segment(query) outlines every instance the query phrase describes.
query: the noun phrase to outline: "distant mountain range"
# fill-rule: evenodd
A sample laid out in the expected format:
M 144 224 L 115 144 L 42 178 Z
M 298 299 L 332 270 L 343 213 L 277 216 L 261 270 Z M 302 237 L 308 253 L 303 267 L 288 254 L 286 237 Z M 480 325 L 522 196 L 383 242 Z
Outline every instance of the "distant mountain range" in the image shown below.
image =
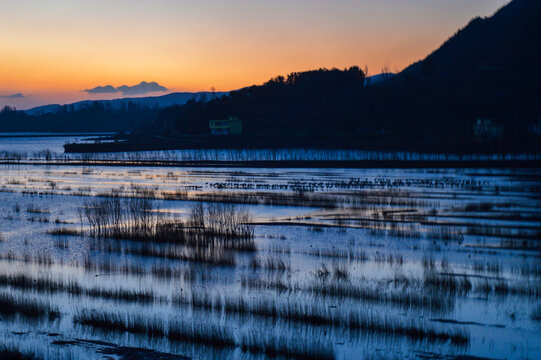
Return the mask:
M 48 114 L 55 114 L 64 109 L 68 109 L 68 111 L 75 111 L 91 106 L 95 103 L 100 103 L 114 110 L 118 110 L 126 107 L 129 103 L 136 104 L 143 109 L 158 109 L 176 105 L 182 105 L 193 99 L 201 101 L 205 99 L 210 100 L 228 94 L 228 92 L 176 92 L 165 95 L 146 97 L 133 97 L 108 100 L 86 100 L 64 105 L 56 104 L 51 104 L 32 108 L 24 111 L 27 114 L 37 116 Z
M 107 100 L 85 100 L 63 105 L 59 104 L 50 104 L 35 107 L 22 111 L 28 115 L 39 116 L 47 114 L 56 114 L 64 108 L 70 111 L 75 111 L 92 105 L 97 102 L 110 107 L 114 110 L 118 110 L 126 107 L 130 103 L 138 104 L 142 109 L 157 109 L 164 108 L 176 105 L 183 105 L 192 99 L 200 101 L 205 99 L 209 101 L 222 96 L 230 94 L 228 92 L 176 92 L 160 96 L 138 97 L 132 97 Z M 384 73 L 371 76 L 366 78 L 366 85 L 372 85 L 380 83 L 389 79 L 396 75 L 392 73 Z

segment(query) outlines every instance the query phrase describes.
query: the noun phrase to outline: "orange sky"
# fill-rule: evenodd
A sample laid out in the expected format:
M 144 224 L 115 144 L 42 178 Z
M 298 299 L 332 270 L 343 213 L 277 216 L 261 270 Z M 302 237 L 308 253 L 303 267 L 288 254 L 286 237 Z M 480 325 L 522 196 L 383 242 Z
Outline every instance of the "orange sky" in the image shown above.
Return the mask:
M 425 56 L 476 15 L 488 16 L 507 1 L 501 0 L 335 0 L 278 0 L 272 1 L 250 0 L 144 0 L 138 1 L 114 0 L 19 0 L 0 5 L 0 41 L 2 48 L 0 59 L 0 96 L 21 93 L 26 97 L 19 99 L 0 98 L 0 105 L 9 104 L 22 108 L 54 102 L 64 103 L 102 96 L 88 95 L 82 90 L 105 85 L 135 85 L 142 81 L 155 81 L 173 91 L 208 91 L 212 87 L 224 91 L 262 82 L 276 75 L 322 67 L 368 66 L 371 74 L 377 74 L 385 65 L 398 70 Z M 118 94 L 104 97 L 122 97 Z

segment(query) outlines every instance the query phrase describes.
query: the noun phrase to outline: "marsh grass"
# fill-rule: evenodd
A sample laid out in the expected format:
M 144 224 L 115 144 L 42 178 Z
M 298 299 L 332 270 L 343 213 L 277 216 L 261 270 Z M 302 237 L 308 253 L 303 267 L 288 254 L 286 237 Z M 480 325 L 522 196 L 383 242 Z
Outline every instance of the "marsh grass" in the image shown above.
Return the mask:
M 0 294 L 0 314 L 7 317 L 19 314 L 26 317 L 35 319 L 46 318 L 53 320 L 60 317 L 60 313 L 58 309 L 47 304 L 24 298 L 21 296 L 16 296 L 5 294 Z
M 316 359 L 326 360 L 335 358 L 332 346 L 321 341 L 312 338 L 303 340 L 296 338 L 287 338 L 283 336 L 276 336 L 273 332 L 263 331 L 256 329 L 242 332 L 239 336 L 235 336 L 234 330 L 211 320 L 201 320 L 176 318 L 167 321 L 154 317 L 137 314 L 94 311 L 88 310 L 82 310 L 75 314 L 73 321 L 79 324 L 113 332 L 126 332 L 144 335 L 153 338 L 159 337 L 174 341 L 200 344 L 219 349 L 228 348 L 232 350 L 239 347 L 242 351 L 274 357 L 282 357 L 298 359 Z
M 539 321 L 541 321 L 541 304 L 537 304 L 532 311 L 531 316 L 532 320 Z
M 491 261 L 493 262 L 475 262 L 472 268 L 475 273 L 488 273 L 493 274 L 499 276 L 502 274 L 502 265 L 495 261 Z
M 138 334 L 144 334 L 150 337 L 157 336 L 163 336 L 166 334 L 166 330 L 163 324 L 156 319 L 146 318 L 142 315 L 124 314 L 108 312 L 93 311 L 86 309 L 75 314 L 73 318 L 73 322 L 105 330 L 112 331 L 126 332 Z
M 525 244 L 529 244 L 531 240 L 535 241 L 539 239 L 541 231 L 537 230 L 537 231 L 517 228 L 516 230 L 512 229 L 507 229 L 500 226 L 480 225 L 469 225 L 466 229 L 466 234 L 484 237 L 491 237 L 500 238 L 502 241 L 501 247 L 506 248 L 505 244 L 507 241 L 510 248 L 519 248 L 523 240 Z
M 149 246 L 143 246 L 139 247 L 127 247 L 119 252 L 139 256 L 159 258 L 174 260 L 179 260 L 198 263 L 202 263 L 215 266 L 236 267 L 236 259 L 233 253 L 220 248 L 211 248 L 207 249 L 201 248 L 185 248 L 171 247 Z
M 212 322 L 197 322 L 189 323 L 184 320 L 174 319 L 169 322 L 169 327 L 167 337 L 171 340 L 193 342 L 216 347 L 233 347 L 237 346 L 234 334 L 231 330 Z
M 204 204 L 197 204 L 192 207 L 186 224 L 180 219 L 165 219 L 154 209 L 152 201 L 145 197 L 140 197 L 125 199 L 118 197 L 110 197 L 105 199 L 85 203 L 80 210 L 81 219 L 85 218 L 90 228 L 90 235 L 99 238 L 111 238 L 154 243 L 173 243 L 198 248 L 221 247 L 225 249 L 248 251 L 255 251 L 254 232 L 251 224 L 252 216 L 248 211 L 233 204 L 208 204 L 205 208 Z
M 51 212 L 47 209 L 41 208 L 35 205 L 31 204 L 32 205 L 27 206 L 26 211 L 27 213 L 34 214 L 48 214 Z
M 167 322 L 158 318 L 136 314 L 92 311 L 84 310 L 74 315 L 74 322 L 110 331 L 135 333 L 136 334 L 143 334 L 150 337 L 163 337 L 173 341 L 180 341 L 203 344 L 215 347 L 235 347 L 236 343 L 233 333 L 225 328 L 214 323 L 196 322 L 191 322 L 179 319 L 173 319 Z
M 333 263 L 332 266 L 332 273 L 334 278 L 338 280 L 347 281 L 349 278 L 350 274 L 348 265 L 344 263 Z
M 9 348 L 5 346 L 1 346 L 0 349 L 0 359 L 7 360 L 35 360 L 38 358 L 33 356 L 22 354 L 19 350 L 11 348 Z
M 304 286 L 300 286 L 296 289 L 319 296 L 324 296 L 341 299 L 352 299 L 367 302 L 397 306 L 404 309 L 423 309 L 435 312 L 446 312 L 452 310 L 455 304 L 454 298 L 437 293 L 427 293 L 414 289 L 404 288 L 396 290 L 382 290 L 383 284 L 376 287 L 362 285 L 353 283 L 333 282 L 315 282 Z
M 346 184 L 339 182 L 328 184 L 323 190 L 337 189 L 342 190 L 358 190 L 347 192 L 322 192 L 315 189 L 321 185 L 317 183 L 304 183 L 275 185 L 231 182 L 224 182 L 210 183 L 209 185 L 213 191 L 201 193 L 195 193 L 184 190 L 170 191 L 158 191 L 154 188 L 147 192 L 144 188 L 117 189 L 119 191 L 99 193 L 98 196 L 107 197 L 144 197 L 150 199 L 161 199 L 183 201 L 192 201 L 204 203 L 229 204 L 246 204 L 276 206 L 292 206 L 334 209 L 343 206 L 362 208 L 369 206 L 376 206 L 387 205 L 391 200 L 394 205 L 415 207 L 427 205 L 425 201 L 417 200 L 423 194 L 417 194 L 413 196 L 412 192 L 390 188 L 379 190 L 365 190 L 366 185 L 372 187 L 377 185 L 373 183 L 352 182 Z M 346 218 L 340 218 L 341 222 L 347 222 Z
M 312 334 L 304 339 L 311 339 L 308 341 L 303 341 L 297 337 L 293 338 L 284 336 L 278 336 L 263 330 L 254 330 L 254 331 L 241 333 L 239 342 L 241 349 L 245 352 L 249 352 L 257 354 L 263 354 L 268 357 L 273 358 L 278 358 L 283 357 L 301 360 L 331 360 L 335 359 L 335 353 L 332 344 L 317 338 L 317 335 Z
M 51 230 L 47 232 L 49 235 L 58 236 L 81 236 L 82 234 L 79 230 L 70 228 L 66 228 L 62 227 L 64 228 L 58 228 Z
M 525 277 L 537 277 L 537 278 L 541 277 L 541 263 L 538 261 L 524 261 L 520 265 L 516 264 L 511 267 L 511 271 L 513 274 Z
M 454 344 L 459 345 L 467 344 L 470 336 L 462 329 L 446 331 L 436 329 L 427 324 L 419 324 L 412 319 L 405 321 L 394 317 L 377 315 L 372 312 L 364 312 L 344 306 L 339 309 L 332 309 L 322 303 L 304 298 L 288 296 L 277 299 L 273 299 L 259 296 L 248 298 L 241 296 L 225 295 L 221 297 L 205 292 L 192 292 L 191 296 L 183 294 L 173 297 L 173 303 L 211 310 L 217 310 L 227 313 L 243 314 L 303 323 L 316 326 L 330 326 L 369 331 L 396 336 L 403 336 L 413 340 L 426 340 L 438 342 L 450 341 Z
M 48 278 L 34 278 L 24 274 L 13 275 L 9 276 L 1 273 L 0 278 L 0 284 L 14 287 L 22 289 L 30 289 L 41 293 L 46 292 L 52 293 L 59 292 L 65 292 L 74 295 L 85 295 L 91 297 L 119 300 L 130 302 L 146 303 L 161 300 L 153 291 L 149 290 L 121 289 L 123 288 L 108 289 L 99 287 L 87 288 L 81 286 L 77 283 L 72 281 L 65 282 Z
M 304 254 L 317 257 L 326 258 L 339 258 L 346 259 L 350 261 L 354 260 L 360 262 L 365 262 L 369 260 L 369 256 L 364 252 L 351 249 L 338 249 L 334 248 L 332 249 L 315 249 L 303 252 Z
M 470 292 L 473 288 L 471 280 L 465 275 L 461 276 L 454 276 L 454 274 L 442 274 L 437 272 L 430 266 L 429 269 L 424 271 L 423 278 L 423 287 L 428 290 L 435 291 L 443 291 L 448 293 L 464 295 Z
M 266 281 L 261 279 L 241 278 L 241 289 L 258 290 L 271 290 L 275 291 L 279 293 L 292 292 L 296 290 L 295 288 L 292 288 L 292 286 L 286 283 L 281 279 L 277 279 L 270 281 Z
M 436 313 L 443 313 L 451 311 L 455 305 L 455 297 L 446 295 L 439 292 L 426 292 L 415 288 L 401 287 L 397 289 L 389 288 L 384 284 L 380 283 L 373 286 L 364 285 L 352 279 L 348 282 L 340 281 L 316 281 L 305 284 L 294 284 L 285 282 L 281 279 L 266 280 L 262 279 L 248 279 L 244 278 L 240 280 L 242 289 L 259 290 L 270 290 L 282 294 L 304 293 L 313 295 L 315 297 L 323 297 L 333 299 L 350 299 L 366 303 L 385 304 L 399 307 L 403 309 L 421 309 Z
M 265 258 L 255 257 L 251 259 L 248 265 L 252 270 L 262 269 L 267 270 L 273 272 L 291 272 L 291 263 L 285 260 L 280 256 L 269 256 Z
M 32 216 L 27 219 L 27 220 L 31 222 L 49 223 L 50 221 L 48 217 L 46 216 Z
M 330 268 L 324 263 L 322 263 L 321 266 L 314 271 L 314 274 L 316 278 L 325 280 L 331 277 L 335 280 L 340 280 L 347 281 L 349 278 L 349 268 L 347 264 L 343 263 L 333 263 Z
M 52 265 L 54 261 L 50 254 L 46 253 L 41 253 L 37 255 L 29 254 L 27 253 L 20 255 L 10 251 L 0 255 L 0 259 L 4 260 L 13 261 L 18 261 L 26 263 L 32 263 L 48 267 Z
M 460 228 L 449 226 L 432 226 L 426 230 L 426 237 L 430 239 L 438 239 L 448 241 L 458 241 L 460 242 L 464 240 L 464 235 L 460 229 Z

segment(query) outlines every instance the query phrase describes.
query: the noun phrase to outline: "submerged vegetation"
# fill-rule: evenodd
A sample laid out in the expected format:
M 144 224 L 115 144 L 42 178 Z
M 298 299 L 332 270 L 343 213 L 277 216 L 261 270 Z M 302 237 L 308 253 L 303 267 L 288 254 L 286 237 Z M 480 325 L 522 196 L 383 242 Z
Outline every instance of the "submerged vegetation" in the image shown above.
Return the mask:
M 21 296 L 13 296 L 3 293 L 0 296 L 0 314 L 6 317 L 12 316 L 19 314 L 26 317 L 39 319 L 40 318 L 46 318 L 53 320 L 61 316 L 60 315 L 59 310 L 49 305 L 37 301 L 24 298 Z
M 90 227 L 90 235 L 100 238 L 109 238 L 124 239 L 152 243 L 173 243 L 198 248 L 206 248 L 220 246 L 228 249 L 247 250 L 255 250 L 255 246 L 253 241 L 254 233 L 251 223 L 252 217 L 249 212 L 233 204 L 225 204 L 213 203 L 206 206 L 202 204 L 196 204 L 191 208 L 189 217 L 186 223 L 180 220 L 164 219 L 154 207 L 152 201 L 145 197 L 140 197 L 125 199 L 116 197 L 86 202 L 80 210 L 80 217 L 86 219 Z
M 150 318 L 139 315 L 98 312 L 83 311 L 75 314 L 74 321 L 80 324 L 115 332 L 128 332 L 138 334 L 144 334 L 151 337 L 163 337 L 173 341 L 190 342 L 218 348 L 232 348 L 239 347 L 244 351 L 275 356 L 279 355 L 297 359 L 334 359 L 335 355 L 330 346 L 324 346 L 313 344 L 304 344 L 298 339 L 294 341 L 289 341 L 282 338 L 267 334 L 263 336 L 255 330 L 237 337 L 232 330 L 217 323 L 183 319 L 174 319 L 167 321 L 154 317 Z
M 455 330 L 451 332 L 446 332 L 432 328 L 427 325 L 419 325 L 413 322 L 406 324 L 396 319 L 392 319 L 370 312 L 359 311 L 349 306 L 338 310 L 332 310 L 320 303 L 311 299 L 291 296 L 278 300 L 260 297 L 248 299 L 242 296 L 233 296 L 223 295 L 222 297 L 203 292 L 196 293 L 192 292 L 191 296 L 186 297 L 182 295 L 172 301 L 181 304 L 188 304 L 193 307 L 212 310 L 216 309 L 226 313 L 249 314 L 253 316 L 258 316 L 299 322 L 314 325 L 325 325 L 343 327 L 349 329 L 356 329 L 386 334 L 393 336 L 405 336 L 412 339 L 424 339 L 434 341 L 450 341 L 456 344 L 467 344 L 469 340 L 469 335 L 463 331 Z
M 476 172 L 472 175 L 451 171 L 392 171 L 385 173 L 355 170 L 346 176 L 335 170 L 243 170 L 103 168 L 64 169 L 49 167 L 40 174 L 22 178 L 19 171 L 7 169 L 1 195 L 6 199 L 1 256 L 0 286 L 8 314 L 1 314 L 6 329 L 22 320 L 36 322 L 58 334 L 71 325 L 77 336 L 87 336 L 89 329 L 96 339 L 116 338 L 130 332 L 129 346 L 173 348 L 184 356 L 217 358 L 230 356 L 311 359 L 347 358 L 347 349 L 366 349 L 367 357 L 376 354 L 375 345 L 412 352 L 427 348 L 447 354 L 473 354 L 480 345 L 477 327 L 494 327 L 509 335 L 517 321 L 527 333 L 539 318 L 538 300 L 541 292 L 536 235 L 541 230 L 538 204 L 535 172 Z M 481 314 L 473 322 L 464 313 L 466 306 Z M 59 340 L 62 350 L 75 346 Z

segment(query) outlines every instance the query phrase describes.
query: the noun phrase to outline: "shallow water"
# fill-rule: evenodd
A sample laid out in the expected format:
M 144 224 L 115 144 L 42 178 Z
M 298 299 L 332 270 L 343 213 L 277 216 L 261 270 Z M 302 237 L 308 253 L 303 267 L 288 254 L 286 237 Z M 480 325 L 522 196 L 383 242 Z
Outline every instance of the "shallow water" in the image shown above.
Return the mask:
M 541 226 L 540 170 L 447 169 L 443 170 L 247 169 L 108 167 L 26 165 L 0 165 L 0 255 L 0 287 L 2 295 L 49 304 L 61 313 L 56 319 L 3 315 L 0 324 L 0 342 L 46 359 L 81 358 L 102 359 L 109 354 L 120 357 L 118 347 L 153 349 L 164 353 L 199 358 L 264 358 L 285 344 L 286 357 L 353 359 L 420 358 L 451 359 L 462 354 L 485 358 L 541 358 L 541 324 L 539 317 L 541 278 Z M 195 203 L 232 200 L 253 214 L 256 251 L 229 251 L 235 265 L 220 266 L 210 262 L 173 259 L 135 253 L 148 245 L 129 240 L 97 239 L 89 235 L 90 225 L 78 212 L 85 203 L 107 199 L 112 195 L 124 198 L 147 197 L 158 216 L 185 220 Z M 173 321 L 183 322 L 183 329 L 200 329 L 197 339 L 178 341 L 159 334 L 136 333 L 79 324 L 75 319 L 86 311 L 133 320 L 139 317 L 161 329 Z M 151 248 L 162 252 L 192 251 L 177 244 L 154 244 Z M 54 236 L 47 232 L 61 227 L 85 232 L 84 236 Z M 135 296 L 131 301 L 109 294 L 120 290 L 152 295 L 150 299 Z M 428 332 L 461 335 L 463 342 L 430 336 Z M 196 306 L 191 297 L 212 299 L 214 305 Z M 217 346 L 220 336 L 232 338 L 228 346 Z M 471 285 L 452 288 L 452 279 Z M 31 280 L 29 285 L 16 281 L 21 275 Z M 327 320 L 318 322 L 310 316 L 317 314 Z M 430 286 L 430 279 L 448 281 Z M 352 319 L 360 319 L 362 326 L 353 326 Z M 264 312 L 270 307 L 276 309 L 273 316 Z M 234 310 L 240 299 L 244 305 Z

